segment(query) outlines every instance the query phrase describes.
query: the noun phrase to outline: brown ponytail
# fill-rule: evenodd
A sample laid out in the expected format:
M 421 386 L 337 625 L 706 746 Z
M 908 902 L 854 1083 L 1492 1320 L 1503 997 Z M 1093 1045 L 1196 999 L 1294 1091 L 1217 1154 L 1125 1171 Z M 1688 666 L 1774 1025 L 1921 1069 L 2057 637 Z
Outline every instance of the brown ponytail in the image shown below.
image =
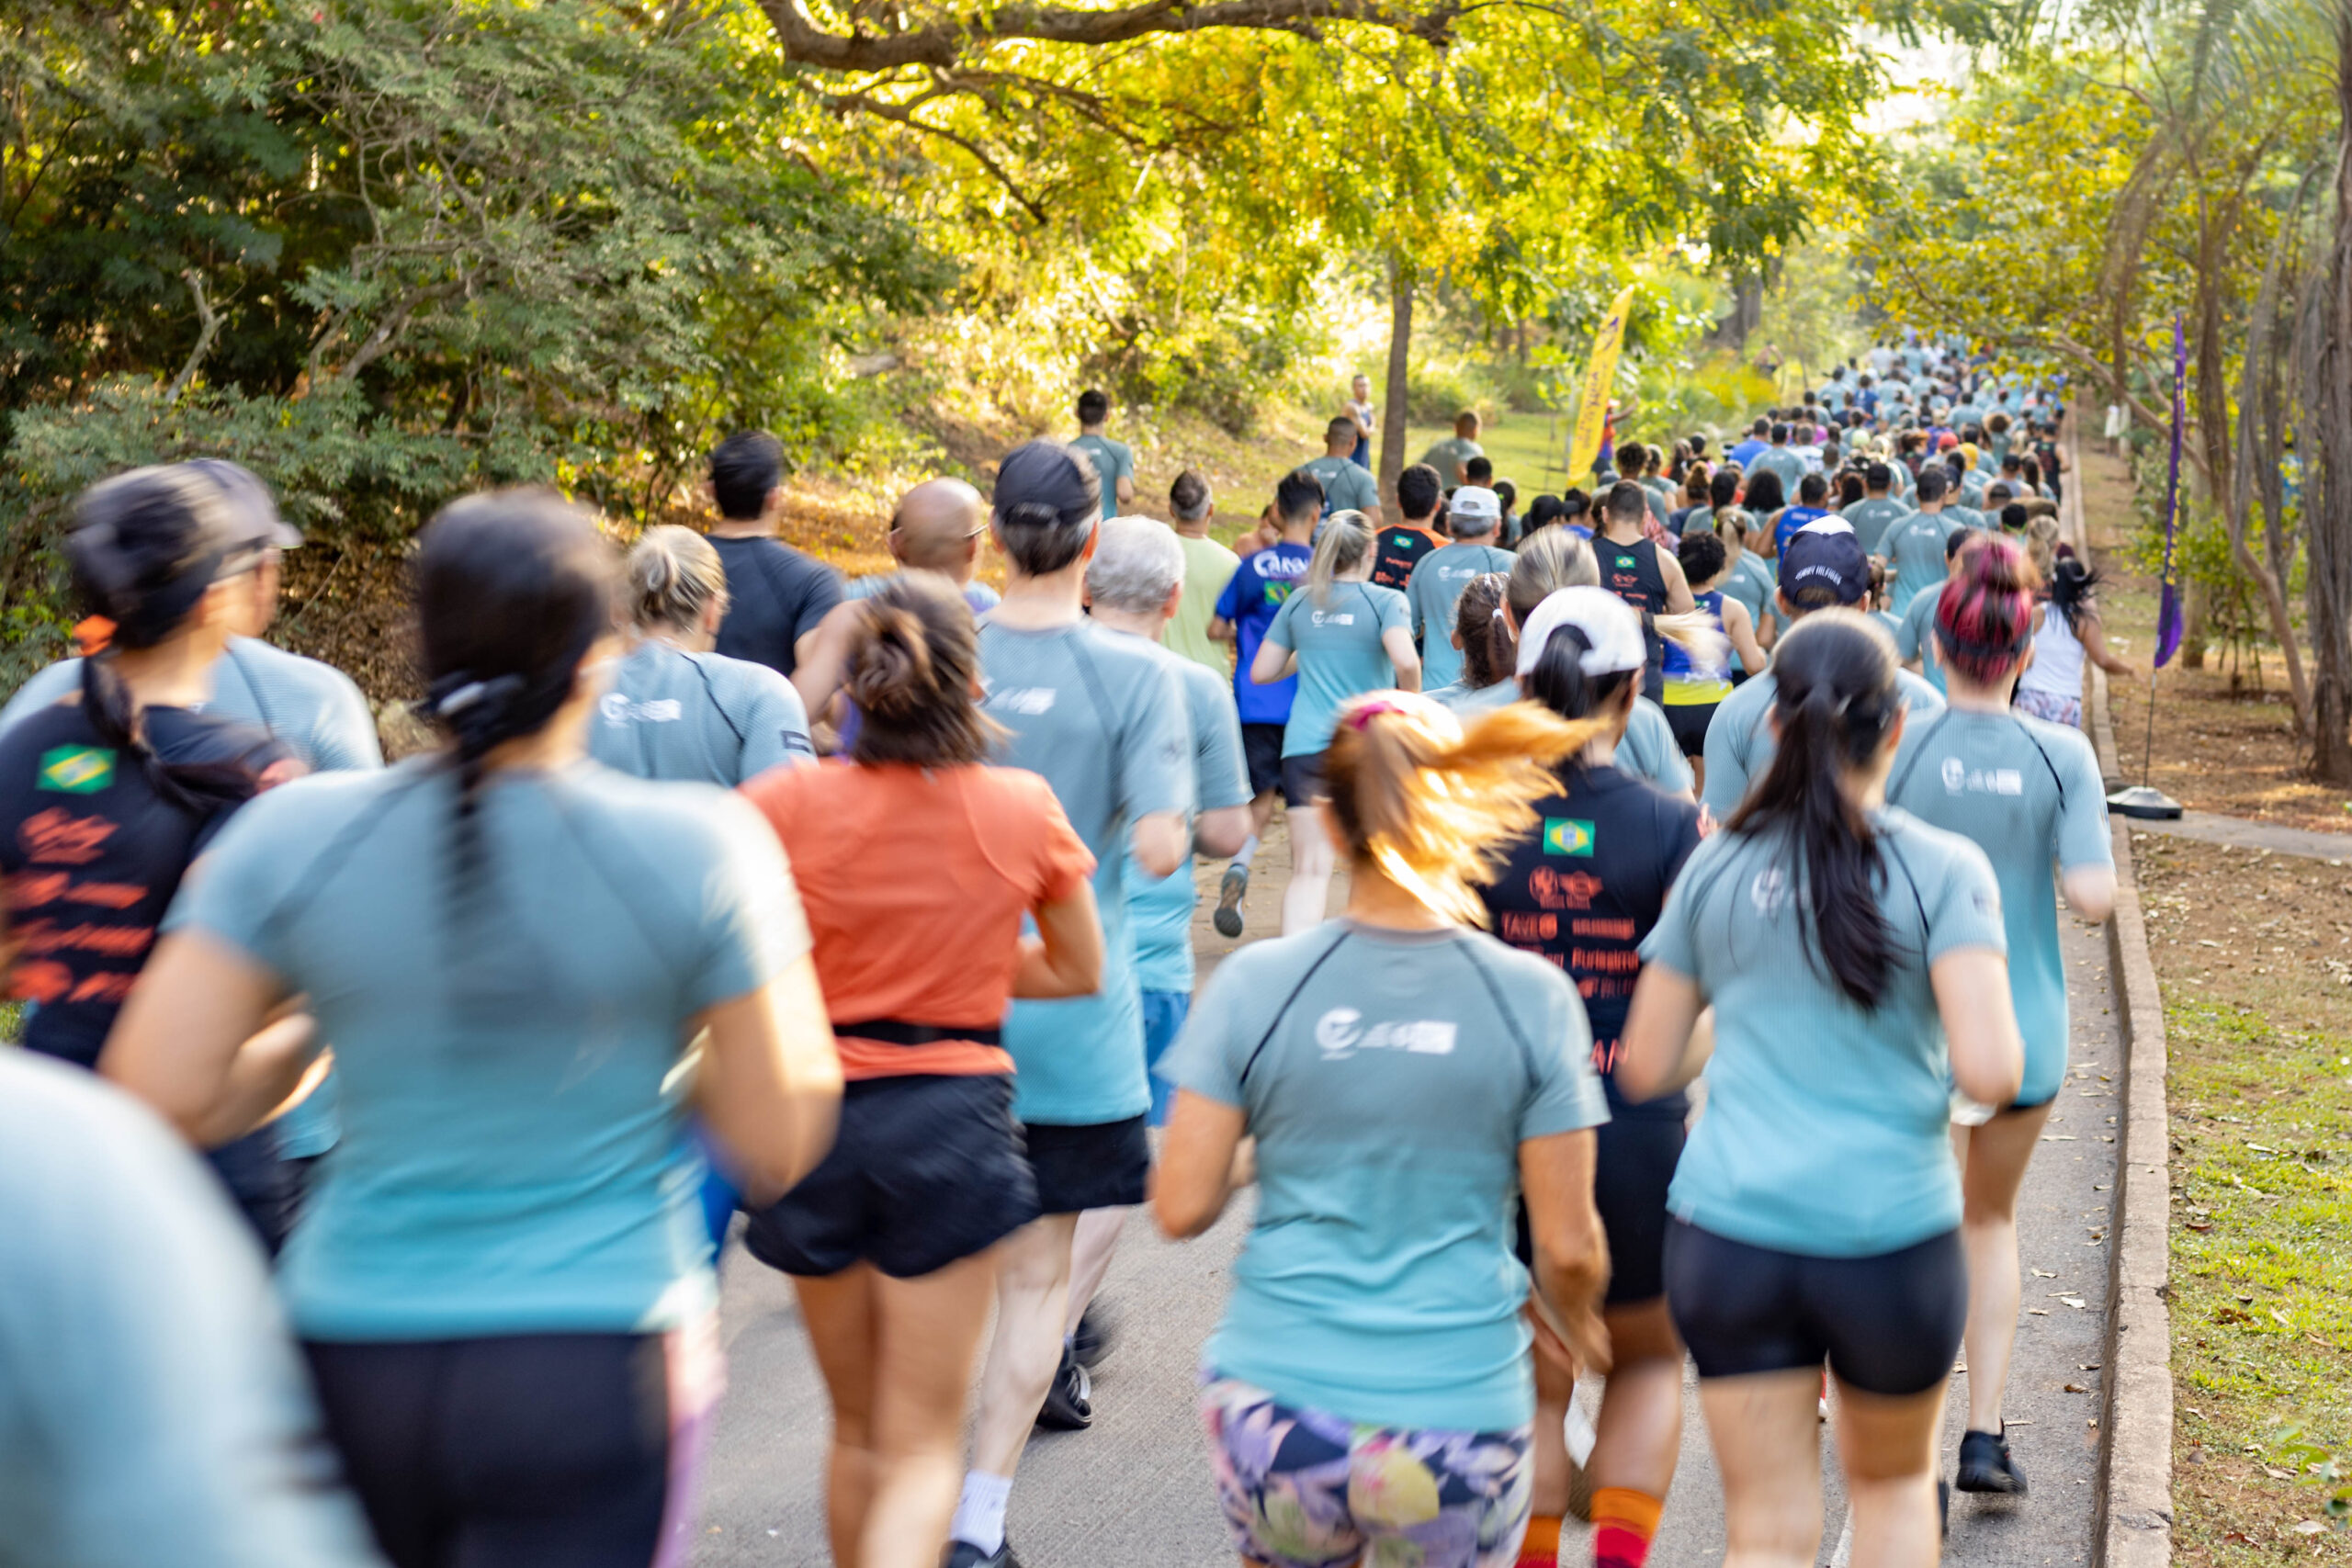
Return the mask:
M 910 570 L 860 604 L 858 618 L 852 631 L 844 688 L 859 710 L 860 723 L 849 754 L 859 763 L 905 763 L 931 767 L 985 763 L 1000 730 L 981 711 L 973 692 L 978 663 L 975 624 L 969 607 L 946 577 Z

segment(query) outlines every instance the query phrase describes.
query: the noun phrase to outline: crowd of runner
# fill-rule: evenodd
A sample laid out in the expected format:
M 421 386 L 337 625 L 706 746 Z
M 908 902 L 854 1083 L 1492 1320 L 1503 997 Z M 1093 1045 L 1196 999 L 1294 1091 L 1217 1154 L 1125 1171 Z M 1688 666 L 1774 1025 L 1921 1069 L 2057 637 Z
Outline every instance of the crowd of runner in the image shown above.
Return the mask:
M 1854 360 L 1722 453 L 1704 438 L 1614 443 L 1591 485 L 1517 503 L 1468 414 L 1381 500 L 1367 381 L 1232 548 L 1207 481 L 1188 469 L 1150 520 L 1101 393 L 1079 400 L 1080 436 L 1009 452 L 989 494 L 944 478 L 908 491 L 890 521 L 891 573 L 851 582 L 780 540 L 783 448 L 750 432 L 711 454 L 708 528 L 650 527 L 619 557 L 594 518 L 546 491 L 492 491 L 447 507 L 419 538 L 413 604 L 432 750 L 385 767 L 370 708 L 347 677 L 265 642 L 292 531 L 254 475 L 217 460 L 130 470 L 82 494 L 68 539 L 83 652 L 34 676 L 0 714 L 0 940 L 28 1049 L 0 1054 L 0 1562 L 209 1565 L 586 1568 L 686 1561 L 697 1466 L 720 1391 L 715 1264 L 730 1241 L 790 1280 L 832 1410 L 825 1515 L 834 1562 L 872 1568 L 1012 1568 L 1006 1506 L 1033 1428 L 1084 1429 L 1108 1339 L 1091 1310 L 1132 1209 L 1189 1239 L 1254 1188 L 1254 1216 L 1199 1378 L 1210 1474 L 1241 1562 L 1278 1568 L 1492 1568 L 1556 1562 L 1565 1517 L 1588 1519 L 1599 1568 L 1642 1568 L 1676 1472 L 1688 1357 L 1719 1464 L 1732 1554 L 1804 1563 L 1820 1544 L 1818 1420 L 1836 1422 L 1859 1565 L 1934 1561 L 1947 1489 L 2023 1495 L 2001 1408 L 2019 1299 L 2015 1206 L 2068 1055 L 2057 906 L 2103 919 L 2115 888 L 2098 771 L 2079 727 L 2085 662 L 2121 671 L 2098 623 L 2096 573 L 2057 538 L 2063 387 L 1948 342 L 1906 337 Z M 1196 857 L 1221 934 L 1238 938 L 1279 804 L 1289 843 L 1279 935 L 1227 953 L 1195 999 Z M 1947 1483 L 1936 1438 L 1962 1344 L 1967 1429 Z M 1589 1453 L 1566 1441 L 1577 1376 L 1601 1380 Z M 1002 563 L 1001 594 L 974 580 L 985 540 Z

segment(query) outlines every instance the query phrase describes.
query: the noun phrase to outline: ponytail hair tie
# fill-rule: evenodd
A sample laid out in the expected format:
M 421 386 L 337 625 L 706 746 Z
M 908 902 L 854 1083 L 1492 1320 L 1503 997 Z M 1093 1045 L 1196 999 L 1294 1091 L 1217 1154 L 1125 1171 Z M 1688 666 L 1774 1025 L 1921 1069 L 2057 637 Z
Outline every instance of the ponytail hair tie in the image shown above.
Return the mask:
M 1362 733 L 1367 729 L 1372 719 L 1385 714 L 1397 714 L 1405 711 L 1402 705 L 1383 697 L 1363 703 L 1345 716 L 1343 722 L 1355 732 Z

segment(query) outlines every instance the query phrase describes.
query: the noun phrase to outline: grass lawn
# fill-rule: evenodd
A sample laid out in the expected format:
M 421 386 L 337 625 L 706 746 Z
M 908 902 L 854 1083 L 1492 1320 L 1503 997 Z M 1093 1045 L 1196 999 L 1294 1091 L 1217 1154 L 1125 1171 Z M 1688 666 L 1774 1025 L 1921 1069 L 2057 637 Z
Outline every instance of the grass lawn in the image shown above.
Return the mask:
M 1497 478 L 1516 484 L 1522 511 L 1537 493 L 1562 491 L 1566 485 L 1564 468 L 1570 429 L 1565 418 L 1538 412 L 1509 414 L 1487 423 L 1478 441 L 1495 465 Z M 1417 461 L 1433 444 L 1453 435 L 1450 426 L 1409 426 L 1405 452 L 1408 461 Z

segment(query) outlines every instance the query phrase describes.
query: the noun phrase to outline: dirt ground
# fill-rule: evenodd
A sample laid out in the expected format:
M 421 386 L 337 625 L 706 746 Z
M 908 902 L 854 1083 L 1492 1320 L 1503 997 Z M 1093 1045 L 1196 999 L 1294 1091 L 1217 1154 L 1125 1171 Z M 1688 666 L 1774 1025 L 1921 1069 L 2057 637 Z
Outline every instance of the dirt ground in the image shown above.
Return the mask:
M 2137 534 L 2125 464 L 2084 444 L 2086 523 L 2105 585 L 2099 598 L 2111 647 L 2143 672 L 2137 681 L 2109 681 L 2119 761 L 2126 783 L 2142 783 L 2144 758 L 2153 753 L 2149 782 L 2191 808 L 2317 830 L 2352 834 L 2352 793 L 2314 783 L 2303 775 L 2308 755 L 2295 732 L 2283 661 L 2276 649 L 2266 649 L 2238 671 L 2238 693 L 2216 647 L 2203 670 L 2188 669 L 2177 660 L 2156 674 L 2153 744 L 2149 745 L 2148 666 L 2154 653 L 2157 598 L 2155 579 L 2135 570 L 2113 544 Z

